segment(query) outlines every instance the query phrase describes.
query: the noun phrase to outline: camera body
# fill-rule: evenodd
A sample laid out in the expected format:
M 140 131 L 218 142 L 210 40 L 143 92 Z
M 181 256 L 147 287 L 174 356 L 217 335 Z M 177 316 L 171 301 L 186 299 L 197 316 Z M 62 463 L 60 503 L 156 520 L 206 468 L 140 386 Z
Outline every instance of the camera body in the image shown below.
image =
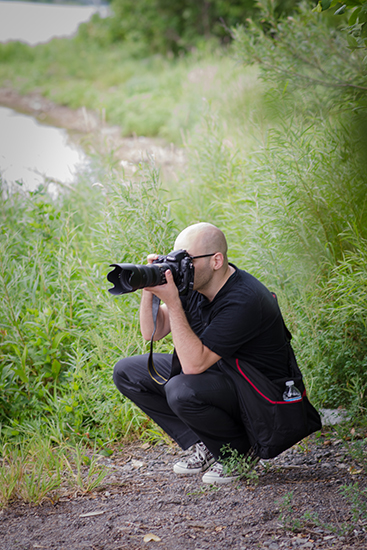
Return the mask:
M 186 295 L 192 290 L 194 281 L 194 266 L 190 255 L 184 250 L 171 251 L 167 256 L 159 256 L 152 264 L 144 265 L 138 265 L 126 263 L 122 264 L 112 264 L 109 266 L 115 269 L 107 274 L 107 279 L 115 286 L 108 291 L 113 295 L 126 294 L 147 287 L 152 287 L 165 284 L 166 282 L 165 272 L 169 269 L 172 274 L 180 295 Z

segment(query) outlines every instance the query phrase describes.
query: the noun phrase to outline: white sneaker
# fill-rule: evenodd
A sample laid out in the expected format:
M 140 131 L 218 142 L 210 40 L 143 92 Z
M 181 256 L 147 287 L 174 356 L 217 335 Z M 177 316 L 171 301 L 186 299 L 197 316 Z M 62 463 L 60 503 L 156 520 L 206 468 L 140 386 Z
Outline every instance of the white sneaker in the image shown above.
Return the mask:
M 174 465 L 173 469 L 176 474 L 185 475 L 190 475 L 204 472 L 215 462 L 215 458 L 202 442 L 200 442 L 192 447 L 193 453 L 191 456 L 178 462 Z
M 241 475 L 231 474 L 224 474 L 223 469 L 223 465 L 217 461 L 210 469 L 210 470 L 203 475 L 202 480 L 203 483 L 212 484 L 223 484 L 230 483 L 239 479 Z

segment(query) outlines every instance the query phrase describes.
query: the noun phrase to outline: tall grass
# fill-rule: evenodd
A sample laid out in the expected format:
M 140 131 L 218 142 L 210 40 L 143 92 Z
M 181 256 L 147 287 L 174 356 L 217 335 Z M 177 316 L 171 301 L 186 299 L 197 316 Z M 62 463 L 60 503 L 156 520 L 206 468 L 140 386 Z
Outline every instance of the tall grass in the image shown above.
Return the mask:
M 0 269 L 1 333 L 1 398 L 0 421 L 3 436 L 16 436 L 24 422 L 37 422 L 41 417 L 57 439 L 75 434 L 97 438 L 102 444 L 127 431 L 127 426 L 137 428 L 136 411 L 126 411 L 119 403 L 111 377 L 112 366 L 120 356 L 143 351 L 144 345 L 138 331 L 137 314 L 138 297 L 134 295 L 123 300 L 113 298 L 107 291 L 109 285 L 106 278 L 110 263 L 127 260 L 142 261 L 149 251 L 167 248 L 171 239 L 171 223 L 165 204 L 158 210 L 157 181 L 141 187 L 143 191 L 108 180 L 104 193 L 82 181 L 73 192 L 54 203 L 46 193 L 22 194 L 13 193 L 1 203 L 1 219 L 2 228 Z M 145 204 L 145 218 L 142 211 Z
M 101 483 L 108 473 L 108 468 L 100 463 L 101 455 L 80 443 L 72 446 L 64 443 L 56 447 L 50 438 L 34 436 L 26 439 L 20 444 L 13 446 L 4 445 L 1 450 L 0 469 L 0 509 L 17 499 L 30 504 L 38 505 L 47 499 L 54 503 L 62 496 L 69 495 L 76 492 L 83 493 L 91 492 Z

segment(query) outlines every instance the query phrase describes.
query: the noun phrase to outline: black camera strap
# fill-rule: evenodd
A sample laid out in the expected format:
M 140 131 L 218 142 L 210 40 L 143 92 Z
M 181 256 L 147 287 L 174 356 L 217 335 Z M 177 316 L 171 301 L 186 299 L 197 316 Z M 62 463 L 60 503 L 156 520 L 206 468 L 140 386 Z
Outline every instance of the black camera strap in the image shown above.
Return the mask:
M 157 296 L 153 295 L 152 309 L 152 313 L 154 325 L 154 329 L 151 337 L 150 348 L 150 352 L 148 360 L 148 371 L 151 377 L 156 383 L 160 385 L 164 385 L 168 380 L 168 379 L 159 374 L 155 367 L 153 359 L 153 341 L 156 330 L 157 318 L 159 308 L 160 304 L 160 300 Z
M 169 379 L 181 372 L 181 365 L 177 355 L 176 350 L 173 350 L 171 371 L 168 378 L 166 378 L 159 373 L 156 368 L 154 364 L 153 355 L 153 340 L 156 330 L 157 317 L 160 303 L 160 299 L 153 294 L 152 313 L 154 325 L 154 328 L 151 339 L 150 346 L 150 351 L 148 359 L 148 371 L 151 377 L 156 383 L 160 385 L 164 385 Z

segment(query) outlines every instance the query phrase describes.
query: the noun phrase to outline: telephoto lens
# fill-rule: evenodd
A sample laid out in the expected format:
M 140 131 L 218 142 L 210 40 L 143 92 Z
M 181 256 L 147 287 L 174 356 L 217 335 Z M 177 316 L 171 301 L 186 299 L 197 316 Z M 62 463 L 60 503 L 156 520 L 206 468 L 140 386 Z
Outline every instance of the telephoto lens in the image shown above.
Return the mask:
M 165 271 L 169 269 L 169 265 L 165 263 L 160 264 L 138 265 L 126 263 L 127 264 L 112 264 L 111 267 L 114 267 L 114 270 L 107 274 L 107 279 L 115 286 L 108 291 L 114 295 L 130 293 L 142 288 L 160 285 L 165 283 L 166 279 L 164 275 Z
M 172 274 L 180 295 L 185 295 L 191 292 L 193 288 L 194 278 L 194 268 L 191 256 L 184 250 L 179 250 L 173 251 L 166 256 L 159 256 L 152 264 L 144 265 L 137 265 L 128 263 L 120 264 L 111 264 L 110 267 L 114 267 L 114 270 L 107 274 L 107 279 L 115 286 L 108 291 L 114 295 L 130 293 L 142 288 L 158 286 L 166 283 L 165 272 L 169 269 Z

